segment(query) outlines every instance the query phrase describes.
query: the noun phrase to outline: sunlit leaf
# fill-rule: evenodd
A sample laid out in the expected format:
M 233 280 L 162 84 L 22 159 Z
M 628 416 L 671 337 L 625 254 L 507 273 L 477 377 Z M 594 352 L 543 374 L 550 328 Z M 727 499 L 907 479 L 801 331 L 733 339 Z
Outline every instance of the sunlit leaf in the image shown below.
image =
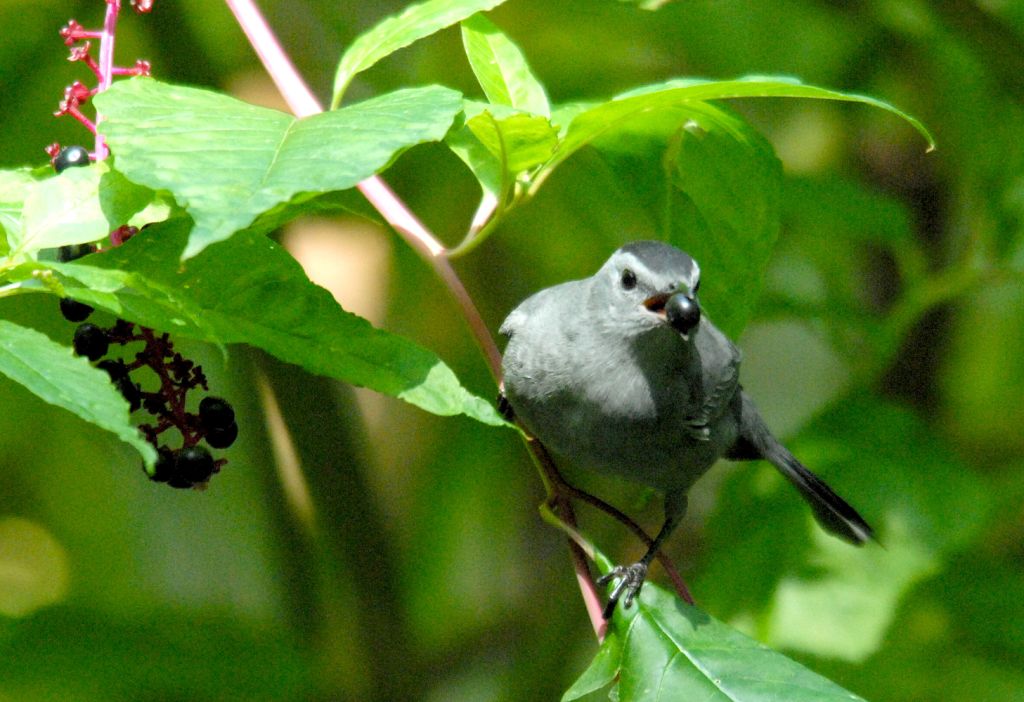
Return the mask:
M 539 115 L 549 116 L 550 108 L 544 88 L 531 71 L 520 49 L 495 25 L 483 15 L 477 14 L 462 22 L 463 43 L 472 69 L 486 96 L 491 103 L 504 105 Z
M 30 253 L 45 248 L 96 241 L 123 224 L 152 201 L 154 194 L 148 189 L 131 183 L 118 173 L 112 172 L 105 162 L 82 168 L 71 168 L 58 175 L 32 184 L 26 194 L 19 233 L 12 238 L 12 254 Z
M 665 224 L 669 241 L 686 250 L 699 261 L 707 287 L 704 295 L 710 315 L 721 329 L 736 338 L 743 329 L 760 294 L 769 260 L 777 238 L 780 216 L 781 165 L 769 143 L 743 120 L 724 110 L 715 109 L 692 115 L 674 135 L 665 154 L 666 182 Z
M 314 372 L 395 396 L 428 411 L 442 415 L 464 414 L 494 426 L 504 424 L 492 404 L 466 391 L 451 370 L 437 356 L 406 338 L 374 328 L 364 319 L 343 310 L 329 292 L 310 282 L 295 259 L 267 238 L 255 232 L 244 231 L 221 246 L 180 264 L 179 259 L 187 234 L 187 221 L 179 219 L 149 228 L 119 248 L 69 264 L 50 264 L 68 278 L 63 281 L 66 294 L 125 318 L 177 334 L 221 344 L 246 343 Z
M 543 163 L 550 157 L 557 144 L 556 131 L 546 118 L 499 106 L 467 101 L 465 111 L 467 120 L 463 126 L 450 132 L 446 138 L 446 143 L 471 169 L 483 188 L 495 195 L 506 191 L 518 175 Z
M 31 168 L 18 168 L 7 170 L 0 170 L 0 204 L 5 205 L 17 204 L 23 201 L 31 184 L 36 181 Z
M 788 77 L 750 76 L 734 80 L 714 81 L 695 79 L 678 79 L 629 91 L 609 101 L 586 110 L 576 115 L 549 166 L 553 167 L 579 149 L 605 132 L 613 129 L 621 123 L 653 109 L 684 105 L 688 103 L 737 98 L 784 97 L 858 102 L 885 110 L 905 120 L 927 140 L 929 147 L 934 147 L 934 138 L 919 120 L 885 102 L 872 97 L 826 89 L 805 84 Z
M 461 21 L 478 12 L 486 11 L 500 4 L 505 0 L 429 0 L 409 6 L 401 13 L 383 20 L 370 30 L 359 36 L 342 55 L 334 80 L 331 107 L 335 110 L 340 104 L 344 93 L 354 76 L 396 51 Z
M 639 598 L 630 609 L 617 608 L 607 636 L 591 666 L 563 697 L 564 702 L 575 700 L 600 688 L 602 682 L 615 684 L 611 695 L 620 702 L 638 702 L 671 699 L 713 702 L 765 702 L 779 700 L 790 702 L 849 702 L 860 698 L 823 677 L 716 620 L 697 608 L 685 604 L 668 592 L 649 582 L 644 585 Z
M 23 386 L 43 400 L 74 413 L 85 421 L 111 432 L 138 450 L 147 464 L 152 466 L 156 456 L 155 450 L 130 422 L 128 404 L 111 383 L 106 372 L 93 368 L 85 358 L 75 356 L 69 347 L 58 344 L 42 333 L 0 319 L 0 373 Z
M 5 253 L 9 248 L 11 239 L 18 240 L 21 236 L 21 214 L 26 196 L 35 180 L 30 169 L 24 169 L 4 170 L 0 171 L 0 229 L 7 235 L 0 240 L 0 253 Z
M 95 99 L 105 118 L 104 131 L 115 155 L 115 168 L 133 181 L 157 190 L 168 190 L 196 223 L 183 257 L 192 257 L 211 244 L 226 239 L 270 209 L 301 193 L 317 193 L 348 189 L 389 165 L 398 154 L 415 144 L 442 139 L 462 105 L 459 93 L 437 86 L 398 91 L 337 110 L 298 120 L 275 110 L 252 106 L 233 98 L 207 91 L 164 84 L 147 78 L 119 82 Z

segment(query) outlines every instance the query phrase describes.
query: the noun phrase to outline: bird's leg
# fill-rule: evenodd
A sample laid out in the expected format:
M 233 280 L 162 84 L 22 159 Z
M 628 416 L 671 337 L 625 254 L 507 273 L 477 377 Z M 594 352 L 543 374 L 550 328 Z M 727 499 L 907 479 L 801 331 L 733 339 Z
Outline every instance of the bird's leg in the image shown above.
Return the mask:
M 659 532 L 640 561 L 628 566 L 617 566 L 596 581 L 597 586 L 604 586 L 619 577 L 619 581 L 612 591 L 603 613 L 604 619 L 610 619 L 621 596 L 625 593 L 624 606 L 629 608 L 640 590 L 646 577 L 649 566 L 661 547 L 685 515 L 687 500 L 685 492 L 665 494 L 665 520 Z

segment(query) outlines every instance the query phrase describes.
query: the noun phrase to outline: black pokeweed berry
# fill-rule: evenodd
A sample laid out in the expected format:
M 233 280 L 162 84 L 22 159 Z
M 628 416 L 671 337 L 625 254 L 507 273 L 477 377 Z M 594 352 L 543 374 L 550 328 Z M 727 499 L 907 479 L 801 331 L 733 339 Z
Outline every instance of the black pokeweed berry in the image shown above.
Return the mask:
M 81 322 L 88 318 L 95 309 L 91 306 L 77 301 L 70 298 L 61 298 L 59 305 L 62 314 L 69 322 Z
M 701 310 L 696 300 L 681 293 L 677 293 L 671 296 L 665 303 L 665 309 L 666 317 L 670 325 L 683 335 L 687 334 L 696 327 L 700 320 Z
M 58 174 L 69 168 L 88 166 L 90 163 L 89 153 L 83 146 L 69 146 L 62 149 L 55 158 L 53 165 Z
M 170 487 L 178 489 L 187 489 L 193 487 L 193 483 L 178 475 L 175 475 L 166 482 Z
M 129 403 L 131 413 L 142 407 L 142 394 L 138 385 L 132 381 L 127 367 L 123 360 L 111 360 L 107 359 L 97 364 L 97 368 L 107 371 L 112 383 Z
M 203 427 L 208 431 L 227 429 L 234 422 L 235 414 L 232 406 L 225 400 L 218 397 L 208 396 L 201 401 L 199 407 L 199 416 Z
M 104 360 L 97 364 L 97 368 L 101 369 L 107 372 L 112 382 L 115 382 L 128 375 L 128 370 L 123 360 Z
M 143 465 L 144 470 L 151 481 L 159 482 L 166 482 L 174 478 L 176 460 L 176 456 L 172 450 L 166 447 L 161 447 L 158 452 L 157 460 L 152 469 L 148 469 Z
M 107 353 L 109 346 L 109 339 L 107 333 L 102 329 L 93 324 L 85 323 L 78 326 L 74 334 L 73 345 L 75 353 L 85 357 L 92 361 L 97 361 Z
M 213 473 L 215 468 L 214 459 L 207 449 L 200 446 L 192 446 L 181 449 L 178 454 L 175 466 L 176 477 L 193 484 L 207 482 Z
M 228 426 L 222 427 L 207 429 L 205 436 L 206 442 L 212 447 L 218 449 L 224 449 L 229 447 L 236 441 L 238 434 L 238 426 L 236 422 L 231 422 Z
M 129 404 L 131 413 L 142 407 L 142 394 L 138 385 L 132 381 L 130 377 L 126 375 L 112 382 L 115 386 Z
M 170 414 L 168 406 L 168 399 L 160 392 L 145 393 L 142 399 L 142 406 L 147 412 L 155 416 L 166 416 Z
M 91 244 L 75 244 L 58 247 L 57 258 L 58 262 L 70 262 L 96 251 L 96 247 Z

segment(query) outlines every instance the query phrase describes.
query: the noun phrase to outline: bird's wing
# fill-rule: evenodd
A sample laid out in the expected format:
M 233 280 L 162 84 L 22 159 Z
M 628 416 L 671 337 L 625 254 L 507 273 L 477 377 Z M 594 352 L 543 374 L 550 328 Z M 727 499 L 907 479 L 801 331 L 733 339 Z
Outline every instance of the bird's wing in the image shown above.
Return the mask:
M 687 419 L 688 430 L 695 438 L 706 440 L 710 437 L 710 427 L 728 408 L 739 388 L 739 369 L 742 355 L 739 349 L 723 334 L 710 323 L 706 331 L 708 335 L 702 355 L 709 360 L 701 360 L 704 373 L 704 398 L 696 412 Z M 712 363 L 711 358 L 720 362 Z

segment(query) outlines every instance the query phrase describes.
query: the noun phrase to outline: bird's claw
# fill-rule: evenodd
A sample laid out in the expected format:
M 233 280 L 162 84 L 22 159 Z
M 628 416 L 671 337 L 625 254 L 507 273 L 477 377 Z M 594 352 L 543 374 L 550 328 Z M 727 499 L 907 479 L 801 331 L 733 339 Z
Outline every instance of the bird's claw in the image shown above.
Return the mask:
M 600 587 L 606 585 L 614 580 L 619 579 L 613 590 L 603 613 L 604 619 L 610 619 L 617 603 L 624 592 L 625 596 L 623 603 L 625 608 L 631 607 L 633 600 L 639 593 L 647 574 L 647 565 L 641 561 L 628 566 L 616 566 L 606 574 L 600 577 L 596 582 Z

